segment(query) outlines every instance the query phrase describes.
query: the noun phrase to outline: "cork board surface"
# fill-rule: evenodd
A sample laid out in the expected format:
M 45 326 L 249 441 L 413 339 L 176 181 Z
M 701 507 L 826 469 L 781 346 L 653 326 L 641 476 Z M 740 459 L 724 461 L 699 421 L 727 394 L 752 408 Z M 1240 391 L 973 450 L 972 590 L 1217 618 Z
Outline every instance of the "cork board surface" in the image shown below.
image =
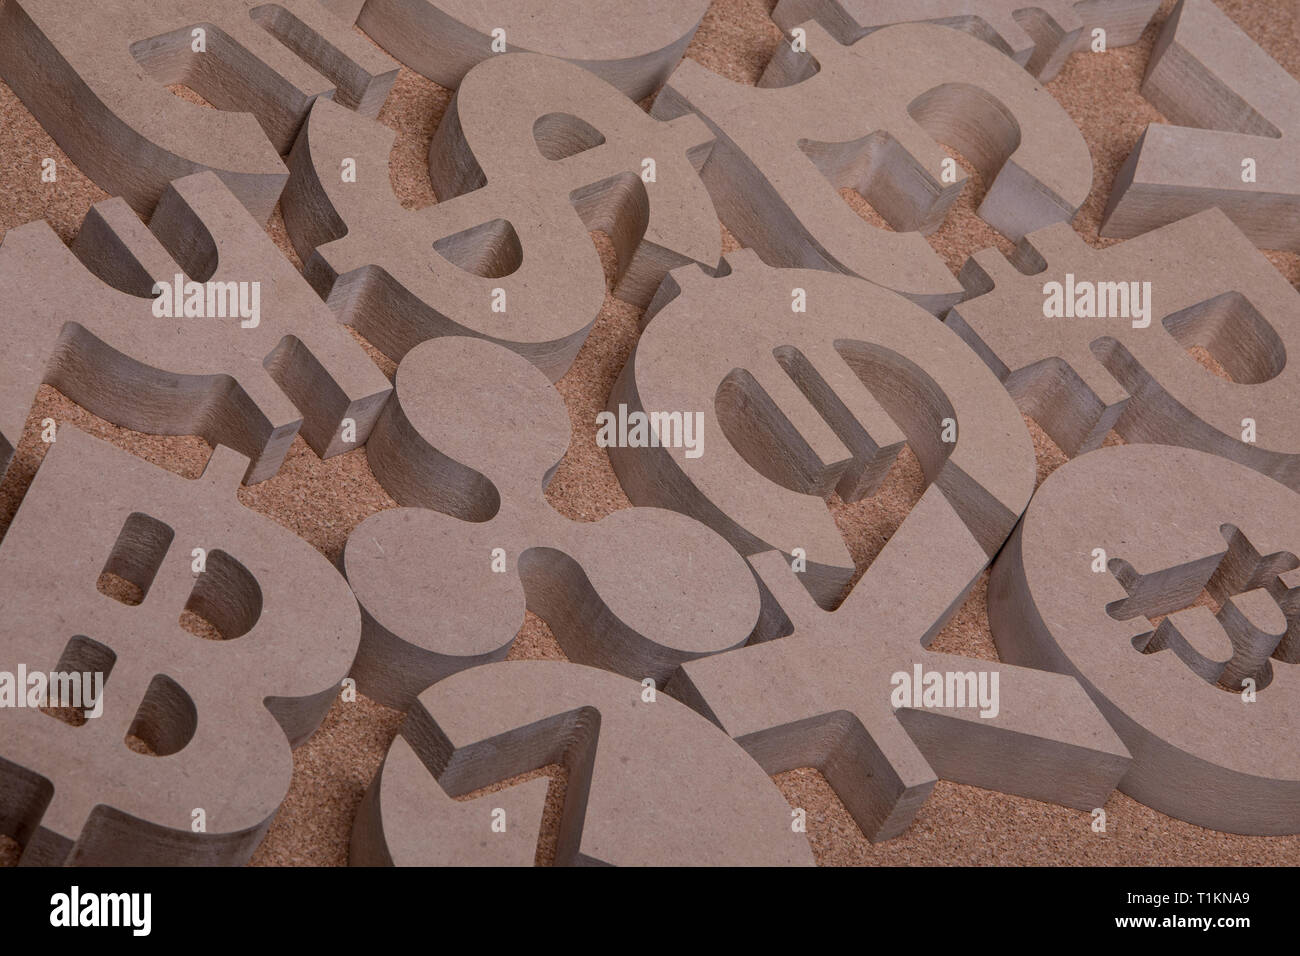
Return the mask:
M 803 768 L 773 778 L 792 806 L 806 809 L 809 841 L 821 865 L 1199 865 L 1300 864 L 1300 837 L 1247 837 L 1211 831 L 1167 817 L 1115 792 L 1106 803 L 1107 833 L 1093 833 L 1090 813 L 941 781 L 904 836 L 881 844 L 869 844 L 819 772 Z M 401 714 L 360 697 L 355 703 L 336 702 L 316 735 L 295 752 L 292 787 L 252 865 L 345 865 L 353 815 L 401 721 Z M 1175 0 L 1166 0 L 1139 44 L 1098 54 L 1074 54 L 1047 88 L 1078 125 L 1093 154 L 1094 187 L 1073 225 L 1086 241 L 1101 247 L 1097 227 L 1116 172 L 1147 123 L 1165 121 L 1138 91 L 1154 38 Z M 638 311 L 608 294 L 599 318 L 570 371 L 557 383 L 572 419 L 572 442 L 546 493 L 555 509 L 574 520 L 591 521 L 628 505 L 604 451 L 595 445 L 595 418 L 635 342 Z M 364 448 L 322 462 L 299 437 L 276 478 L 238 491 L 241 502 L 303 537 L 331 560 L 338 560 L 349 532 L 367 516 L 395 505 L 369 471 Z M 46 218 L 65 241 L 71 241 L 90 205 L 108 197 L 75 168 L 8 88 L 0 83 L 0 233 L 35 219 Z M 198 437 L 157 437 L 121 429 L 83 411 L 48 386 L 42 386 L 27 421 L 13 466 L 0 488 L 0 534 L 8 526 L 47 446 L 39 440 L 39 424 L 46 416 L 77 427 L 173 472 L 197 478 L 212 449 Z M 404 205 L 416 209 L 436 201 L 425 167 L 428 143 L 450 99 L 450 92 L 404 68 L 379 118 L 398 133 L 391 164 L 392 184 Z M 686 55 L 733 80 L 755 84 L 781 36 L 769 16 L 774 0 L 714 0 Z M 905 451 L 877 495 L 851 506 L 834 499 L 828 505 L 861 573 L 924 490 L 917 458 Z M 1300 1 L 1216 0 L 1219 6 L 1292 75 L 1300 77 Z M 971 165 L 952 152 L 972 180 L 943 227 L 927 238 L 955 274 L 969 254 L 990 245 L 1009 252 L 1011 245 L 973 214 L 984 187 Z M 981 582 L 931 648 L 995 660 Z M 528 613 L 510 655 L 510 659 L 564 659 L 545 623 Z M 552 778 L 538 862 L 550 860 L 565 783 L 562 769 L 550 767 L 493 786 L 492 791 L 542 774 Z M 1030 420 L 1041 481 L 1066 458 Z M 1300 255 L 1268 252 L 1267 257 L 1293 286 L 1300 285 Z M 299 266 L 277 210 L 267 229 L 286 256 Z M 885 225 L 860 195 L 845 189 L 844 198 L 865 220 Z M 57 183 L 40 183 L 41 161 L 50 156 L 58 163 Z M 611 275 L 613 251 L 604 235 L 591 235 Z M 17 845 L 0 837 L 0 865 L 17 862 Z M 362 341 L 374 361 L 391 379 L 395 365 Z M 723 227 L 724 252 L 739 246 Z M 192 91 L 177 87 L 174 94 L 201 103 Z

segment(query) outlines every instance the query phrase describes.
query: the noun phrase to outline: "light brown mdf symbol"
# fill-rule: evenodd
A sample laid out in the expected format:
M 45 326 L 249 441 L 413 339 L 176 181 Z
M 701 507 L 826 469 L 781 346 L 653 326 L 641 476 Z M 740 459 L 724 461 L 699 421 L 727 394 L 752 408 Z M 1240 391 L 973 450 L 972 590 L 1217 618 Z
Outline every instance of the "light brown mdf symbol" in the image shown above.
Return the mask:
M 0 377 L 0 433 L 15 442 L 39 384 L 50 384 L 85 409 L 116 424 L 152 434 L 198 434 L 213 444 L 225 444 L 251 459 L 245 481 L 259 481 L 274 475 L 298 433 L 322 458 L 356 448 L 343 435 L 343 419 L 354 421 L 356 443 L 364 442 L 391 389 L 386 379 L 216 175 L 208 171 L 170 183 L 146 228 L 121 198 L 92 206 L 70 251 L 46 223 L 36 222 L 8 231 L 0 248 L 0 297 L 7 311 L 0 338 L 5 359 Z M 171 298 L 166 315 L 154 314 L 156 294 Z M 235 313 L 253 304 L 255 291 L 258 314 L 248 320 Z
M 609 448 L 620 480 L 632 501 L 675 507 L 715 527 L 747 556 L 764 585 L 764 614 L 757 640 L 744 647 L 684 663 L 667 688 L 738 740 L 770 774 L 810 765 L 822 769 L 868 838 L 883 841 L 903 831 L 939 777 L 1091 809 L 1103 801 L 1128 762 L 1122 747 L 1078 686 L 1025 669 L 925 651 L 1012 529 L 1032 493 L 1035 467 L 1031 442 L 1020 415 L 975 354 L 924 310 L 868 282 L 824 272 L 770 269 L 746 250 L 727 256 L 729 274 L 713 280 L 689 268 L 672 274 L 609 402 L 632 410 L 699 409 L 705 412 L 703 454 L 694 459 L 675 448 Z M 854 567 L 821 498 L 833 489 L 851 501 L 871 494 L 906 440 L 918 457 L 929 487 L 836 612 Z M 970 675 L 978 681 L 1000 683 L 1000 704 L 983 717 L 977 708 L 893 706 L 894 674 Z M 791 312 L 791 287 L 806 293 L 807 314 Z M 806 570 L 794 566 L 793 545 L 806 552 Z
M 694 262 L 713 269 L 720 258 L 721 233 L 707 192 L 697 173 L 713 142 L 705 125 L 692 115 L 665 124 L 652 119 L 610 86 L 577 66 L 535 54 L 506 54 L 477 65 L 464 80 L 435 134 L 428 167 L 440 203 L 420 210 L 404 210 L 389 184 L 388 159 L 394 133 L 324 100 L 317 101 L 290 158 L 292 177 L 284 198 L 285 224 L 314 286 L 340 316 L 395 361 L 420 342 L 439 335 L 475 335 L 518 350 L 555 381 L 567 370 L 605 300 L 605 276 L 587 232 L 601 229 L 610 236 L 618 261 L 617 297 L 644 308 L 668 269 Z M 356 182 L 344 181 L 339 171 L 345 159 L 355 160 Z
M 377 115 L 397 74 L 396 64 L 318 2 L 294 0 L 257 4 L 236 0 L 105 0 L 71 5 L 60 0 L 15 0 L 0 11 L 0 74 L 78 168 L 109 193 L 122 196 L 141 214 L 150 214 L 170 181 L 202 170 L 213 169 L 260 223 L 268 220 L 288 176 L 280 156 L 287 152 L 314 99 L 329 98 L 369 116 Z M 217 108 L 210 111 L 169 93 L 168 84 L 185 84 Z
M 528 661 L 490 664 L 449 677 L 420 694 L 364 799 L 353 830 L 351 864 L 415 866 L 532 865 L 535 857 L 548 783 L 545 777 L 465 802 L 452 799 L 512 776 L 557 763 L 567 768 L 567 785 L 556 845 L 556 865 L 701 865 L 768 866 L 812 865 L 812 856 L 805 835 L 791 831 L 789 805 L 755 762 L 706 720 L 663 693 L 647 702 L 640 683 L 593 668 L 565 662 Z
M 364 610 L 363 641 L 353 673 L 363 694 L 404 709 L 423 688 L 457 670 L 505 657 L 523 619 L 525 606 L 546 620 L 569 658 L 663 685 L 682 661 L 742 645 L 760 621 L 758 589 L 745 563 L 723 539 L 687 516 L 658 508 L 625 508 L 594 522 L 572 521 L 552 509 L 542 492 L 570 440 L 569 418 L 558 392 L 539 371 L 511 351 L 478 339 L 447 337 L 416 346 L 398 367 L 397 391 L 366 446 L 370 465 L 387 491 L 404 507 L 373 515 L 352 532 L 344 554 L 345 572 Z
M 1116 177 L 1100 230 L 1101 236 L 1127 238 L 1217 205 L 1258 247 L 1300 253 L 1300 83 L 1261 49 L 1210 0 L 1181 0 L 1164 26 L 1153 50 L 1141 91 L 1170 122 L 1149 124 Z
M 675 271 L 664 283 L 646 328 L 611 393 L 609 409 L 649 413 L 678 411 L 703 413 L 703 453 L 691 458 L 683 447 L 610 447 L 609 455 L 625 491 L 634 503 L 677 509 L 710 525 L 745 555 L 802 547 L 807 558 L 805 585 L 823 607 L 834 607 L 853 574 L 854 564 L 823 501 L 833 490 L 849 502 L 873 495 L 906 441 L 918 456 L 927 481 L 936 485 L 985 555 L 992 556 L 1010 532 L 1032 491 L 1035 471 L 1031 440 L 1013 402 L 975 355 L 954 333 L 902 297 L 855 278 L 817 271 L 769 269 L 748 249 L 727 256 L 729 274 L 713 280 L 694 268 Z M 792 312 L 792 288 L 805 292 L 807 313 Z
M 864 834 L 874 842 L 901 835 L 940 778 L 1087 810 L 1103 804 L 1129 764 L 1128 753 L 1074 679 L 1024 667 L 925 650 L 982 571 L 988 559 L 935 486 L 931 487 L 837 611 L 825 612 L 813 602 L 780 554 L 769 552 L 750 559 L 783 623 L 776 639 L 684 664 L 666 689 L 725 730 L 771 774 L 811 766 L 823 773 Z M 905 697 L 901 708 L 893 700 L 899 673 L 917 685 L 934 675 L 955 694 L 928 707 L 923 696 Z M 983 709 L 975 703 L 981 686 L 992 689 L 994 705 Z
M 924 22 L 941 24 L 973 35 L 1014 60 L 1045 84 L 1056 76 L 1071 53 L 1092 48 L 1094 30 L 1104 30 L 1105 49 L 1135 44 L 1160 5 L 1158 0 L 1000 0 L 980 0 L 979 4 L 964 0 L 779 0 L 771 17 L 785 32 L 813 18 L 842 43 L 849 44 L 874 31 L 894 24 Z
M 706 0 L 659 0 L 652 4 L 631 4 L 618 0 L 530 0 L 524 5 L 515 0 L 370 0 L 363 8 L 357 24 L 382 47 L 412 69 L 453 90 L 472 67 L 504 50 L 513 52 L 528 51 L 562 58 L 593 73 L 636 102 L 655 91 L 685 52 L 709 4 Z
M 1300 382 L 1300 296 L 1220 210 L 1212 209 L 1100 251 L 1087 245 L 1068 226 L 1050 227 L 1026 238 L 1011 263 L 995 250 L 984 250 L 967 261 L 960 276 L 976 295 L 951 309 L 945 321 L 969 341 L 1002 380 L 1024 412 L 1034 417 L 1068 456 L 1098 447 L 1112 428 L 1128 442 L 1149 442 L 1198 448 L 1244 464 L 1300 490 L 1300 420 L 1294 412 Z M 1106 317 L 1045 316 L 1045 285 L 1055 282 L 1067 296 L 1067 275 L 1076 289 L 1075 304 L 1090 297 Z M 1223 371 L 1222 377 L 1199 363 L 1191 352 L 1202 347 Z M 1146 316 L 1132 316 L 1139 297 Z
M 794 53 L 788 43 L 779 45 L 758 89 L 732 83 L 689 59 L 682 62 L 655 101 L 651 115 L 667 119 L 695 111 L 719 137 L 702 175 L 722 219 L 735 236 L 773 266 L 823 269 L 856 275 L 903 294 L 939 316 L 962 297 L 963 291 L 922 235 L 939 227 L 967 180 L 936 140 L 960 150 L 979 170 L 988 188 L 977 212 L 993 227 L 1013 239 L 1054 222 L 1071 220 L 1090 191 L 1093 171 L 1087 145 L 1065 111 L 1023 69 L 988 45 L 954 30 L 927 24 L 891 26 L 843 47 L 812 22 L 806 24 L 807 53 Z M 880 229 L 859 218 L 837 192 L 845 186 L 860 192 L 895 231 Z
M 1300 495 L 1238 464 L 1199 451 L 1147 445 L 1101 448 L 1063 466 L 1045 481 L 994 568 L 989 591 L 989 613 L 995 642 L 1003 659 L 1076 676 L 1133 755 L 1119 789 L 1152 808 L 1202 826 L 1252 835 L 1300 832 L 1300 580 Z M 1104 552 L 1107 570 L 1093 569 L 1097 548 Z
M 311 735 L 329 707 L 357 649 L 361 622 L 355 602 L 337 571 L 305 541 L 237 503 L 234 493 L 247 462 L 231 450 L 218 447 L 201 479 L 189 482 L 64 425 L 60 430 L 0 547 L 0 657 L 6 668 L 102 674 L 102 713 L 75 726 L 29 705 L 0 707 L 0 823 L 23 847 L 22 864 L 202 865 L 246 863 L 288 790 L 292 767 L 290 750 Z M 122 578 L 136 596 L 100 590 L 97 582 L 104 571 Z M 182 625 L 188 615 L 206 623 L 207 640 Z M 127 734 L 145 742 L 152 754 L 128 748 Z M 205 549 L 203 571 L 195 572 L 195 548 Z

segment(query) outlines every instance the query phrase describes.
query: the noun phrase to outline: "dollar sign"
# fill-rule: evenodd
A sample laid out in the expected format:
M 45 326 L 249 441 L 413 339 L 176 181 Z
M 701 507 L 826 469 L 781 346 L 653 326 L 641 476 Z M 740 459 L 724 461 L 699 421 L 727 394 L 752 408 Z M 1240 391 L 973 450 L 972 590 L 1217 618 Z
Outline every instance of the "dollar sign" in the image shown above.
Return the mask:
M 430 144 L 429 174 L 438 203 L 416 211 L 404 208 L 390 186 L 388 160 L 394 137 L 392 130 L 322 99 L 314 106 L 290 159 L 292 174 L 283 198 L 286 226 L 314 285 L 344 320 L 395 361 L 424 339 L 451 334 L 491 338 L 526 356 L 554 382 L 567 370 L 605 299 L 606 275 L 587 234 L 598 229 L 610 236 L 618 262 L 615 296 L 644 309 L 667 270 L 694 262 L 716 267 L 722 244 L 710 197 L 698 175 L 714 141 L 706 125 L 695 115 L 662 122 L 649 117 L 612 87 L 578 66 L 530 53 L 498 55 L 479 64 L 465 78 Z M 358 182 L 342 184 L 337 172 L 344 157 L 357 158 Z M 655 159 L 654 183 L 642 180 L 643 160 Z M 490 308 L 502 289 L 508 310 Z

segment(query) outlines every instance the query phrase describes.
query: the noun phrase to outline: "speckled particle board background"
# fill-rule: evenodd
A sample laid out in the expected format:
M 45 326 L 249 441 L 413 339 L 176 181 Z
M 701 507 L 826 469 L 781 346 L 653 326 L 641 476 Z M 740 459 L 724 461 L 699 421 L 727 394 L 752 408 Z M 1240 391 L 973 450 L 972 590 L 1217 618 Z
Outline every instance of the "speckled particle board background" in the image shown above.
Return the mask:
M 997 864 L 1179 865 L 1300 864 L 1300 837 L 1246 837 L 1215 832 L 1174 820 L 1115 792 L 1106 805 L 1107 833 L 1093 833 L 1089 813 L 941 781 L 904 836 L 875 846 L 866 840 L 819 772 L 804 768 L 773 778 L 791 805 L 806 808 L 809 840 L 822 865 Z M 401 714 L 360 697 L 356 703 L 336 702 L 317 734 L 295 753 L 292 788 L 252 863 L 259 865 L 344 865 L 354 812 L 401 721 Z M 1074 54 L 1048 89 L 1082 130 L 1095 163 L 1093 190 L 1073 225 L 1086 240 L 1098 246 L 1097 227 L 1115 173 L 1147 123 L 1165 121 L 1138 91 L 1156 33 L 1174 5 L 1166 0 L 1139 44 L 1101 54 Z M 608 295 L 602 312 L 572 368 L 558 384 L 572 419 L 573 440 L 546 493 L 553 507 L 574 520 L 591 521 L 628 505 L 604 451 L 594 444 L 594 419 L 635 342 L 637 310 Z M 279 476 L 238 492 L 241 502 L 302 536 L 333 561 L 339 557 L 349 531 L 371 513 L 396 506 L 369 472 L 364 448 L 323 462 L 298 438 Z M 0 232 L 37 218 L 47 218 L 65 241 L 72 240 L 89 205 L 107 197 L 72 165 L 5 85 L 0 86 Z M 119 428 L 84 412 L 48 386 L 40 388 L 12 468 L 0 489 L 0 532 L 7 527 L 43 455 L 38 423 L 47 416 L 89 432 L 162 467 L 193 478 L 200 474 L 212 449 L 198 437 L 151 437 Z M 436 202 L 425 167 L 428 143 L 452 94 L 404 68 L 379 119 L 398 132 L 391 165 L 392 184 L 405 205 L 416 208 Z M 687 55 L 733 80 L 755 84 L 781 35 L 769 18 L 772 0 L 714 0 Z M 861 572 L 921 495 L 922 479 L 916 459 L 905 451 L 877 496 L 850 506 L 833 499 L 829 505 Z M 1300 76 L 1300 1 L 1216 0 L 1219 6 L 1292 75 Z M 992 245 L 1009 252 L 1010 245 L 973 214 L 984 187 L 970 165 L 953 152 L 973 181 L 942 228 L 928 238 L 955 274 L 971 252 Z M 932 648 L 994 660 L 982 582 Z M 511 652 L 512 659 L 565 657 L 544 623 L 528 613 Z M 549 862 L 565 783 L 563 771 L 553 766 L 497 785 L 492 790 L 544 773 L 553 779 L 537 862 Z M 1041 479 L 1066 460 L 1058 448 L 1031 422 Z M 1292 285 L 1300 284 L 1300 255 L 1266 253 Z M 285 254 L 299 265 L 277 213 L 267 228 Z M 859 195 L 845 189 L 844 198 L 864 219 L 884 225 Z M 55 184 L 40 183 L 40 162 L 54 156 L 60 173 Z M 15 863 L 18 847 L 0 836 L 0 863 Z M 612 256 L 605 236 L 592 236 L 608 267 Z M 373 359 L 391 378 L 394 364 L 366 346 Z M 190 90 L 173 87 L 174 94 L 202 103 Z M 724 251 L 739 246 L 723 229 Z

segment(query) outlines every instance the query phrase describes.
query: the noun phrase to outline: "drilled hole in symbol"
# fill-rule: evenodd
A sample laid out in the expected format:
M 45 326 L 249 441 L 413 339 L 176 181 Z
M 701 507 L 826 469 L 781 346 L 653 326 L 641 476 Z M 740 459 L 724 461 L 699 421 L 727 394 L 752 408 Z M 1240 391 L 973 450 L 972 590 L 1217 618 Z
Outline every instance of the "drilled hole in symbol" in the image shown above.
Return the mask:
M 555 112 L 539 117 L 534 123 L 533 132 L 537 148 L 543 157 L 551 161 L 559 161 L 604 144 L 606 140 L 602 133 L 589 123 L 573 114 Z
M 191 594 L 179 619 L 180 627 L 192 635 L 209 640 L 233 640 L 246 634 L 257 624 L 263 605 L 262 592 L 255 578 L 243 565 L 224 551 L 214 549 L 205 558 L 205 569 L 196 579 Z
M 96 583 L 97 591 L 122 603 L 133 606 L 140 604 L 144 600 L 175 534 L 169 526 L 147 515 L 136 512 L 128 516 Z
M 179 752 L 190 742 L 197 728 L 197 711 L 194 703 L 186 691 L 170 677 L 160 674 L 154 676 L 137 710 L 126 736 L 126 745 L 137 752 L 153 756 L 168 756 Z
M 523 255 L 522 244 L 514 228 L 506 219 L 496 219 L 469 228 L 435 241 L 433 247 L 438 254 L 461 269 L 485 278 L 501 278 L 512 274 L 522 265 Z
M 93 710 L 97 696 L 102 693 L 116 660 L 116 654 L 107 646 L 82 635 L 77 635 L 67 643 L 54 668 L 54 679 L 46 690 L 46 705 L 39 708 L 41 712 L 72 726 L 79 727 L 87 722 L 86 711 Z
M 1216 375 L 1238 384 L 1252 385 L 1267 382 L 1281 373 L 1286 363 L 1285 347 L 1273 327 L 1247 298 L 1236 292 L 1229 292 L 1166 316 L 1162 321 L 1164 327 L 1193 358 Z

